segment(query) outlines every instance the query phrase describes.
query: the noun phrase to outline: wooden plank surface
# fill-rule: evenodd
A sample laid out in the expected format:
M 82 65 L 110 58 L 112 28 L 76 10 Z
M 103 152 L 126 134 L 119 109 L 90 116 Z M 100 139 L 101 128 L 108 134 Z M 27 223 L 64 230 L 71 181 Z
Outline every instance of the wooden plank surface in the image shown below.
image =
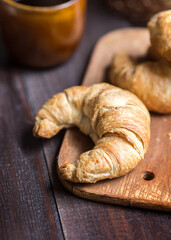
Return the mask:
M 171 193 L 170 189 L 171 163 L 171 141 L 168 133 L 171 132 L 171 115 L 159 115 L 151 114 L 151 138 L 149 148 L 144 160 L 132 171 L 128 174 L 122 177 L 111 180 L 101 181 L 95 184 L 76 184 L 61 180 L 64 186 L 77 196 L 102 202 L 106 202 L 128 206 L 134 206 L 159 210 L 171 211 Z M 107 34 L 99 40 L 92 55 L 83 83 L 83 85 L 89 85 L 107 80 L 106 71 L 109 67 L 112 61 L 112 58 L 117 51 L 125 51 L 134 56 L 138 57 L 145 56 L 150 45 L 148 29 L 131 28 L 129 29 L 119 30 Z M 90 140 L 82 137 L 77 130 L 68 130 L 63 142 L 58 160 L 58 164 L 59 168 L 62 164 L 76 162 L 82 152 L 90 149 Z
M 151 211 L 113 206 L 109 204 L 98 203 L 77 198 L 64 189 L 61 185 L 56 173 L 56 156 L 58 155 L 64 131 L 49 141 L 45 140 L 41 141 L 33 138 L 31 132 L 33 124 L 33 118 L 37 111 L 43 103 L 55 93 L 73 85 L 77 85 L 81 83 L 91 51 L 98 38 L 111 30 L 130 26 L 129 22 L 116 14 L 113 16 L 104 6 L 102 0 L 89 1 L 87 16 L 87 22 L 84 35 L 81 43 L 75 54 L 64 64 L 52 69 L 42 70 L 25 69 L 18 66 L 11 62 L 0 39 L 0 48 L 1 52 L 0 57 L 0 112 L 1 117 L 0 124 L 0 128 L 1 132 L 0 137 L 1 142 L 0 147 L 0 233 L 0 239 L 11 240 L 16 239 L 65 239 L 69 240 L 82 239 L 156 239 L 158 240 L 170 238 L 171 223 L 169 214 L 162 212 L 159 213 Z
M 45 240 L 51 237 L 55 239 L 63 239 L 63 235 L 52 191 L 51 184 L 49 180 L 48 173 L 40 142 L 32 137 L 32 125 L 33 119 L 30 107 L 26 98 L 23 81 L 20 73 L 12 68 L 5 71 L 0 66 L 0 127 L 1 131 L 0 136 L 0 215 L 0 239 L 32 239 L 36 236 L 40 240 L 43 234 Z

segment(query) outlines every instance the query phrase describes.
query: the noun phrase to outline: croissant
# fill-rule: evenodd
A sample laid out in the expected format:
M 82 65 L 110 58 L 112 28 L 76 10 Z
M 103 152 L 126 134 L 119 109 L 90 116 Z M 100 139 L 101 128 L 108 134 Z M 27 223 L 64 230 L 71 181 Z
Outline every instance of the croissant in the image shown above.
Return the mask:
M 168 61 L 171 62 L 171 10 L 167 10 L 154 15 L 151 19 L 148 24 L 148 28 L 150 32 L 150 36 L 152 45 L 156 52 L 158 53 Z
M 171 64 L 163 59 L 157 61 L 149 62 L 145 62 L 140 64 L 126 53 L 120 52 L 115 55 L 109 73 L 109 82 L 114 85 L 130 91 L 140 98 L 146 106 L 148 110 L 160 113 L 171 113 Z
M 83 133 L 91 137 L 95 144 L 93 149 L 80 155 L 79 159 L 74 164 L 66 163 L 59 168 L 59 172 L 62 178 L 74 182 L 93 183 L 97 181 L 121 176 L 127 173 L 131 170 L 143 159 L 148 147 L 150 135 L 150 119 L 149 112 L 143 104 L 134 94 L 106 83 L 103 83 L 90 86 L 77 86 L 67 89 L 62 93 L 54 95 L 48 102 L 44 104 L 35 117 L 35 124 L 33 130 L 33 136 L 49 138 L 55 135 L 63 128 L 68 128 L 76 125 Z

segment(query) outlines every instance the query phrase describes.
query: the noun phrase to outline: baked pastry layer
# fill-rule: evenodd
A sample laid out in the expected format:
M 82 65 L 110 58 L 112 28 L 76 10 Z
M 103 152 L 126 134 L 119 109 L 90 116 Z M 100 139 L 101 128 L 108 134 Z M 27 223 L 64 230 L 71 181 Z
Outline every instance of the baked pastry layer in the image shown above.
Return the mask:
M 57 94 L 51 98 L 48 102 L 44 104 L 37 114 L 35 120 L 35 125 L 32 133 L 37 137 L 42 137 L 49 138 L 55 135 L 63 128 L 68 128 L 76 125 L 83 133 L 91 137 L 95 144 L 93 149 L 80 155 L 79 159 L 73 164 L 67 163 L 60 167 L 59 172 L 62 178 L 74 182 L 79 182 L 92 183 L 101 180 L 122 176 L 130 171 L 143 159 L 148 147 L 150 136 L 150 118 L 149 113 L 144 105 L 134 94 L 106 83 L 99 84 L 95 84 L 89 87 L 83 86 L 77 86 L 67 89 L 62 93 Z

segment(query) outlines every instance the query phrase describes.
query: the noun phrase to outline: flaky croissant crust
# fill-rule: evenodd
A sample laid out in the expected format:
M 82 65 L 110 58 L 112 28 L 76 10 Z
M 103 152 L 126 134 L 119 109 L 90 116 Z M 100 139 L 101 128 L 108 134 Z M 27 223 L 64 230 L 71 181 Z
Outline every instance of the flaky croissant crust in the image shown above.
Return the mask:
M 141 101 L 133 94 L 127 91 L 125 91 L 106 83 L 99 84 L 96 84 L 89 87 L 83 86 L 76 86 L 68 89 L 54 96 L 46 103 L 42 107 L 37 114 L 35 120 L 35 125 L 32 133 L 37 137 L 43 137 L 50 138 L 59 132 L 59 130 L 65 127 L 68 128 L 76 125 L 85 134 L 89 135 L 95 143 L 95 145 L 93 149 L 80 155 L 79 159 L 73 164 L 67 163 L 60 167 L 59 172 L 62 178 L 75 182 L 83 182 L 92 183 L 100 180 L 122 176 L 131 170 L 143 159 L 148 147 L 150 135 L 150 117 L 148 111 Z

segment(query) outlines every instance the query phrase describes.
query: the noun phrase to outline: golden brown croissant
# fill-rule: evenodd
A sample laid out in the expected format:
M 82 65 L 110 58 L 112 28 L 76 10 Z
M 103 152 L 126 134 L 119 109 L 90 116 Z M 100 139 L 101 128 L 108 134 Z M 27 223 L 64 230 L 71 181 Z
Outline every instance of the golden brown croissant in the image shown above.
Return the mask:
M 131 57 L 127 53 L 122 52 L 115 54 L 109 74 L 109 81 L 116 86 L 126 89 L 132 92 L 141 99 L 148 109 L 148 110 L 153 111 L 160 113 L 171 113 L 171 64 L 165 60 L 150 62 L 146 62 L 139 64 Z
M 106 83 L 99 84 L 95 84 L 89 87 L 83 86 L 76 86 L 68 89 L 52 97 L 39 111 L 35 119 L 35 125 L 33 131 L 34 135 L 38 137 L 44 137 L 49 138 L 55 135 L 61 129 L 65 127 L 71 127 L 75 125 L 85 134 L 89 135 L 95 143 L 95 147 L 91 150 L 81 154 L 78 160 L 73 164 L 68 163 L 60 167 L 59 171 L 62 178 L 70 181 L 77 182 L 92 183 L 100 180 L 122 176 L 131 170 L 143 159 L 148 147 L 150 135 L 150 117 L 148 111 L 141 101 L 133 94 L 127 91 L 125 91 Z
M 155 50 L 168 61 L 171 62 L 171 10 L 166 10 L 168 11 L 164 11 L 157 14 L 152 17 L 148 24 L 148 28 L 150 32 L 150 36 L 152 45 Z

